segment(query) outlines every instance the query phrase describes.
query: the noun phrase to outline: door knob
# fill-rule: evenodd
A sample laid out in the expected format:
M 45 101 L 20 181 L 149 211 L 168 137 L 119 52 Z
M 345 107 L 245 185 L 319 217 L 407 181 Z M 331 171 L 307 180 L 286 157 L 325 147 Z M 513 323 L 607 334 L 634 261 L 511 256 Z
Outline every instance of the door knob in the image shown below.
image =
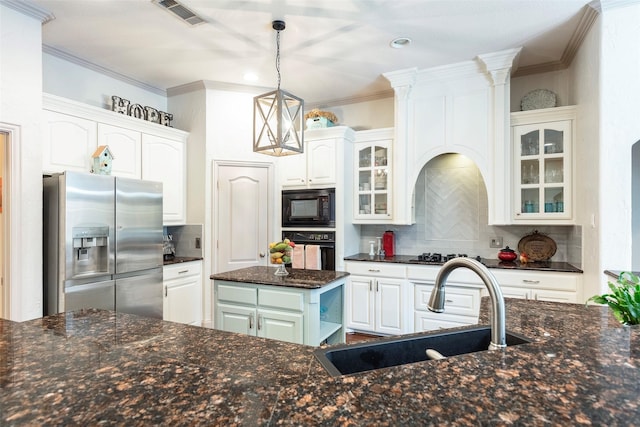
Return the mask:
M 267 255 L 263 252 L 260 252 L 259 256 L 262 258 L 263 258 Z

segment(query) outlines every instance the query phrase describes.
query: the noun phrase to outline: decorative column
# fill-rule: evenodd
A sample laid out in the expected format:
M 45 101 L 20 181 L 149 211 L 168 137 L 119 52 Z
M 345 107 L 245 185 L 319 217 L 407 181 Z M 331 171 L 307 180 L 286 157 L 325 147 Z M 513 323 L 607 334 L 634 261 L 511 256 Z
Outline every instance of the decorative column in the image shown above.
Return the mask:
M 402 70 L 382 74 L 390 81 L 395 93 L 395 113 L 394 118 L 395 122 L 393 148 L 393 181 L 392 195 L 393 211 L 393 224 L 412 224 L 412 194 L 414 183 L 408 181 L 411 174 L 407 172 L 407 167 L 413 163 L 409 161 L 412 146 L 409 142 L 409 118 L 413 116 L 412 104 L 410 100 L 411 92 L 416 80 L 417 68 Z
M 521 48 L 507 50 L 478 56 L 477 60 L 483 67 L 485 72 L 491 83 L 491 102 L 492 106 L 488 124 L 490 145 L 493 151 L 490 157 L 490 168 L 493 172 L 491 183 L 487 183 L 491 188 L 494 196 L 489 199 L 488 214 L 489 224 L 509 224 L 512 220 L 512 172 L 513 156 L 510 132 L 510 80 L 511 72 L 515 67 Z

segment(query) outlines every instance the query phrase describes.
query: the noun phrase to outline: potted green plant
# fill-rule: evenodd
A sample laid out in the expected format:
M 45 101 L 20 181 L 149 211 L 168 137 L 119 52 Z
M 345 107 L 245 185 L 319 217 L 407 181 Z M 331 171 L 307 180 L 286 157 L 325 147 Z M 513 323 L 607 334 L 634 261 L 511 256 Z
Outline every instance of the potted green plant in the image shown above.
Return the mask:
M 606 304 L 609 306 L 617 320 L 626 325 L 633 325 L 640 324 L 640 278 L 636 275 L 630 272 L 622 272 L 615 283 L 607 282 L 612 293 L 599 295 L 594 295 L 586 301 L 593 301 L 600 304 Z

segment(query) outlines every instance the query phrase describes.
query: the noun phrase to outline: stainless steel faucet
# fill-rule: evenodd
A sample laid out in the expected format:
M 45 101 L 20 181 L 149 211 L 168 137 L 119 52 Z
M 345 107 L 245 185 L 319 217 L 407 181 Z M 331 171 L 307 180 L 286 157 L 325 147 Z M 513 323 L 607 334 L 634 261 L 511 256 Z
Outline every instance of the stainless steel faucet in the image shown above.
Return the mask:
M 437 274 L 436 281 L 429 300 L 428 309 L 434 312 L 443 312 L 445 300 L 445 283 L 450 273 L 457 268 L 461 267 L 465 267 L 476 273 L 482 280 L 488 290 L 492 305 L 491 322 L 491 342 L 489 346 L 489 350 L 494 350 L 506 347 L 505 314 L 505 305 L 503 295 L 498 283 L 492 273 L 482 264 L 474 259 L 463 257 L 457 257 L 446 262 Z

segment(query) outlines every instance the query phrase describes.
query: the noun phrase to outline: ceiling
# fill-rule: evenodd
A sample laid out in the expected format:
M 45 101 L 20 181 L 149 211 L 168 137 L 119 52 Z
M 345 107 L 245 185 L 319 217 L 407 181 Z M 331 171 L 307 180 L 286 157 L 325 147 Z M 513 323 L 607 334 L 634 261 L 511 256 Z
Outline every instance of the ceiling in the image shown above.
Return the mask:
M 162 91 L 200 80 L 273 88 L 278 84 L 275 65 L 276 33 L 271 26 L 272 19 L 286 20 L 286 28 L 281 34 L 281 88 L 305 99 L 307 105 L 325 105 L 389 95 L 390 85 L 381 73 L 413 67 L 421 69 L 470 60 L 478 55 L 523 46 L 518 62 L 518 73 L 530 73 L 566 67 L 583 35 L 597 14 L 588 4 L 589 0 L 287 0 L 183 0 L 179 2 L 207 22 L 191 26 L 151 0 L 31 0 L 35 4 L 51 13 L 54 18 L 43 25 L 43 44 L 46 52 L 125 76 Z M 397 37 L 409 37 L 413 42 L 402 49 L 390 48 L 390 41 Z M 257 80 L 250 82 L 243 79 L 247 72 L 255 73 Z

